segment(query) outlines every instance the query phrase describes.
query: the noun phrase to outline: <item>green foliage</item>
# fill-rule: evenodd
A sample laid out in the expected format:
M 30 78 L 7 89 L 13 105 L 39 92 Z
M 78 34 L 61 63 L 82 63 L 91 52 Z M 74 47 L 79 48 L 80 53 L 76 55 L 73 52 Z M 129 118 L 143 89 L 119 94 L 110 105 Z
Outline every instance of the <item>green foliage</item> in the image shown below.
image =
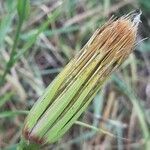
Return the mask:
M 15 56 L 17 52 L 16 52 L 18 41 L 19 43 L 19 37 L 21 30 L 21 29 L 23 22 L 27 17 L 29 13 L 29 5 L 30 7 L 29 2 L 31 1 L 27 0 L 18 0 L 18 4 L 17 6 L 19 18 L 17 26 L 16 34 L 15 34 L 13 46 L 11 51 L 10 58 L 7 64 L 6 63 L 6 68 L 4 72 L 0 81 L 0 85 L 3 84 L 3 83 L 5 79 L 5 77 L 10 70 L 13 66 L 16 60 L 15 58 L 14 60 L 14 56 Z
M 24 20 L 28 18 L 30 13 L 30 0 L 18 0 L 17 4 L 17 8 L 19 19 L 23 21 Z

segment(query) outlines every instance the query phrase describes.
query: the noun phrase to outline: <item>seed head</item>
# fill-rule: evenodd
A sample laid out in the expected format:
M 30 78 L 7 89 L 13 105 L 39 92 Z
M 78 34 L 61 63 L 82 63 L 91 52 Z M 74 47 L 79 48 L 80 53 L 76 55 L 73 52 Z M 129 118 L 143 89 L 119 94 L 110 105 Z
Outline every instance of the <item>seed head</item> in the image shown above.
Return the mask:
M 102 27 L 96 30 L 96 31 L 87 43 L 77 55 L 68 64 L 63 70 L 56 78 L 47 88 L 45 92 L 39 99 L 35 105 L 34 105 L 26 119 L 23 130 L 23 135 L 25 139 L 38 143 L 51 143 L 56 141 L 68 130 L 88 106 L 96 94 L 101 88 L 103 84 L 116 68 L 122 64 L 132 51 L 136 42 L 136 38 L 138 25 L 140 21 L 140 17 L 141 13 L 136 11 L 131 13 L 116 20 L 115 19 L 111 19 Z

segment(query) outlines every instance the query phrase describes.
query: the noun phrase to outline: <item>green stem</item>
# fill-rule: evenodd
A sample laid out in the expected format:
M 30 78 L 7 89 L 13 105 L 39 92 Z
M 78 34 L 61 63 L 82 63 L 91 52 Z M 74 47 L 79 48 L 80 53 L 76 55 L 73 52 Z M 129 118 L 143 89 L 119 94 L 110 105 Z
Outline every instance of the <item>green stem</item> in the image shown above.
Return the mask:
M 102 133 L 110 136 L 111 137 L 112 137 L 125 140 L 127 141 L 129 139 L 124 138 L 120 136 L 118 136 L 109 132 L 110 131 L 103 130 L 105 129 L 95 127 L 95 126 L 84 123 L 85 122 L 76 121 L 75 124 L 82 126 L 86 128 L 93 129 L 91 130 L 95 131 L 99 133 Z
M 25 140 L 22 138 L 21 137 L 20 143 L 18 145 L 17 150 L 40 150 L 40 146 L 37 144 L 30 143 Z
M 17 25 L 17 31 L 16 32 L 14 41 L 12 49 L 10 54 L 10 58 L 7 64 L 6 65 L 6 69 L 5 69 L 0 81 L 0 85 L 2 85 L 4 82 L 6 76 L 8 72 L 9 72 L 15 61 L 14 57 L 16 53 L 16 49 L 18 44 L 19 38 L 20 33 L 21 29 L 24 19 L 23 17 L 19 17 L 19 21 Z M 23 16 L 25 13 L 25 9 L 26 1 L 24 1 L 24 3 Z

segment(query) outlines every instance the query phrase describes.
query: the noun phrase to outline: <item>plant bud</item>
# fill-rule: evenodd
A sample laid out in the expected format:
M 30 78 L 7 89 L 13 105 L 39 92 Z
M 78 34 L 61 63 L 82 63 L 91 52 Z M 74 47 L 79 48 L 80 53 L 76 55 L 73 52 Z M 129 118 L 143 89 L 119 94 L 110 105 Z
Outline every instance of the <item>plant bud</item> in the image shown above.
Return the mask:
M 47 88 L 42 96 L 38 100 L 33 107 L 26 118 L 23 130 L 23 136 L 26 140 L 37 143 L 51 143 L 56 141 L 63 136 L 66 131 L 70 128 L 79 117 L 86 109 L 96 94 L 102 87 L 104 83 L 110 76 L 114 70 L 124 62 L 132 51 L 135 45 L 138 25 L 140 21 L 140 17 L 141 13 L 136 11 L 126 16 L 124 16 L 116 20 L 115 19 L 111 19 L 102 27 L 96 30 L 96 31 L 87 43 L 82 49 L 67 65 L 55 79 Z

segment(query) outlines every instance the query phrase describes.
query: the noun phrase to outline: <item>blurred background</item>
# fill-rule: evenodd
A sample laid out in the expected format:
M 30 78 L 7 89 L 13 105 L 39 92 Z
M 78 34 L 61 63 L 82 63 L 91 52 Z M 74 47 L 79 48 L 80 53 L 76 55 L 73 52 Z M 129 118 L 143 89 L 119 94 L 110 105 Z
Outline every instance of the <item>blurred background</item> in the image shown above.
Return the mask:
M 138 8 L 143 12 L 141 19 L 142 23 L 140 23 L 139 28 L 136 47 L 134 51 L 127 60 L 111 77 L 94 99 L 88 109 L 79 119 L 80 121 L 90 125 L 90 128 L 76 124 L 56 143 L 42 147 L 42 149 L 49 150 L 126 150 L 144 150 L 145 141 L 150 139 L 146 139 L 148 134 L 150 138 L 150 39 L 150 0 L 30 0 L 30 11 L 27 7 L 25 18 L 19 18 L 17 11 L 17 0 L 0 0 L 0 79 L 1 83 L 0 88 L 0 149 L 15 150 L 21 133 L 21 129 L 26 115 L 35 102 L 49 84 L 69 61 L 83 46 L 88 40 L 96 29 L 101 26 L 113 15 L 118 17 L 128 13 Z M 99 128 L 107 131 L 108 133 L 99 132 Z

